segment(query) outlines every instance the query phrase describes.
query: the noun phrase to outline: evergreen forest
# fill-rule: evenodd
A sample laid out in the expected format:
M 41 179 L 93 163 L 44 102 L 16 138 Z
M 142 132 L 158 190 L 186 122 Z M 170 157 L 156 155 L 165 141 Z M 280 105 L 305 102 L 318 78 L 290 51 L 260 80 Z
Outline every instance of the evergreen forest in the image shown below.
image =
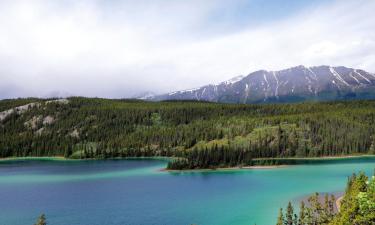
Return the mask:
M 192 101 L 147 102 L 139 100 L 71 97 L 67 99 L 39 99 L 35 98 L 0 100 L 0 157 L 58 156 L 75 159 L 94 158 L 100 159 L 124 157 L 173 157 L 168 164 L 168 169 L 191 169 L 274 164 L 280 163 L 277 159 L 368 154 L 375 154 L 375 101 L 369 100 L 330 102 L 312 102 L 289 104 L 226 104 Z

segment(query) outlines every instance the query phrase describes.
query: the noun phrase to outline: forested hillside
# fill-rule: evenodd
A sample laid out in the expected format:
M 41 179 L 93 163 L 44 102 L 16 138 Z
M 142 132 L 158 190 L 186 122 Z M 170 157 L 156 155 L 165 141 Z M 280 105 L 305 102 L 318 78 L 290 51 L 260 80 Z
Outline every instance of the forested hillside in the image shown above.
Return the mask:
M 304 157 L 375 153 L 375 101 L 361 101 L 260 105 L 224 104 L 188 101 L 170 102 L 146 102 L 134 100 L 116 100 L 74 97 L 74 98 L 56 100 L 34 99 L 0 100 L 0 157 L 23 156 L 63 156 L 73 158 L 99 158 L 141 156 L 174 156 L 179 157 L 168 165 L 171 169 L 202 168 L 241 165 L 250 165 L 261 162 L 257 158 Z
M 306 204 L 303 200 L 300 205 L 299 212 L 295 212 L 293 205 L 289 202 L 284 214 L 283 209 L 280 210 L 276 225 L 371 225 L 375 224 L 375 177 L 368 178 L 364 173 L 359 173 L 358 175 L 354 174 L 348 179 L 348 181 L 344 196 L 339 201 L 339 212 L 335 209 L 336 202 L 334 196 L 325 195 L 324 200 L 321 200 L 318 193 L 308 198 L 307 203 Z

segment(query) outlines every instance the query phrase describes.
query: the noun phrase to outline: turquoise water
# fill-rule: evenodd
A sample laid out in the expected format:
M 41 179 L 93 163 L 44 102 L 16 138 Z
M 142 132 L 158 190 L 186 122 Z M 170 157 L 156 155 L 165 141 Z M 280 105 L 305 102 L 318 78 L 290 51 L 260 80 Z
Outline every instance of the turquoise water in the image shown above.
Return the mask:
M 375 157 L 366 157 L 347 160 L 332 160 L 328 163 L 290 166 L 286 168 L 195 172 L 161 172 L 167 162 L 160 160 L 116 160 L 94 161 L 48 161 L 44 160 L 10 161 L 0 163 L 0 225 L 20 225 L 33 224 L 40 213 L 45 213 L 50 225 L 173 225 L 186 225 L 194 223 L 200 225 L 271 225 L 275 223 L 279 207 L 285 206 L 289 200 L 295 200 L 314 192 L 339 192 L 344 190 L 347 178 L 352 172 L 364 171 L 369 175 L 373 173 L 375 166 Z

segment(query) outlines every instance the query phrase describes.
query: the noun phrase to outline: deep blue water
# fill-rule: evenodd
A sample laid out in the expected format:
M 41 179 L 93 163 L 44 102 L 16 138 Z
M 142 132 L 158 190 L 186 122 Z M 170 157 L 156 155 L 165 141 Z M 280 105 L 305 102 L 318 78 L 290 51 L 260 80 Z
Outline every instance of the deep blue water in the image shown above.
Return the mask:
M 295 200 L 314 192 L 338 192 L 344 190 L 347 178 L 354 172 L 364 171 L 369 175 L 373 173 L 375 166 L 375 159 L 369 157 L 321 164 L 299 165 L 274 169 L 192 172 L 177 173 L 159 171 L 167 165 L 164 160 L 117 160 L 95 161 L 42 161 L 36 160 L 0 162 L 0 225 L 20 225 L 33 224 L 40 213 L 45 213 L 50 225 L 186 225 L 194 223 L 200 225 L 251 225 L 255 223 L 259 225 L 271 225 L 275 223 L 279 207 L 284 207 L 289 200 Z

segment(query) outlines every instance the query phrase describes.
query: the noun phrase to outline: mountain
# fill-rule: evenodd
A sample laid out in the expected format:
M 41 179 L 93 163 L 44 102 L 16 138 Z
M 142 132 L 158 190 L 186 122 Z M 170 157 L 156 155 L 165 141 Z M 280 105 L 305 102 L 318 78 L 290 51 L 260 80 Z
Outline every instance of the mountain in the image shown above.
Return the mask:
M 375 74 L 370 73 L 363 70 L 344 67 L 343 66 L 337 67 L 326 66 L 306 67 L 302 65 L 279 71 L 271 71 L 261 70 L 251 73 L 246 76 L 239 76 L 216 85 L 211 84 L 198 88 L 188 90 L 178 91 L 166 94 L 154 96 L 149 96 L 145 99 L 156 101 L 167 100 L 196 100 L 233 103 L 251 103 L 274 102 L 298 102 L 308 100 L 333 100 L 356 99 L 368 99 L 375 98 Z
M 132 98 L 136 99 L 145 100 L 152 98 L 156 95 L 155 94 L 154 92 L 146 91 L 147 92 L 142 92 L 131 97 Z

